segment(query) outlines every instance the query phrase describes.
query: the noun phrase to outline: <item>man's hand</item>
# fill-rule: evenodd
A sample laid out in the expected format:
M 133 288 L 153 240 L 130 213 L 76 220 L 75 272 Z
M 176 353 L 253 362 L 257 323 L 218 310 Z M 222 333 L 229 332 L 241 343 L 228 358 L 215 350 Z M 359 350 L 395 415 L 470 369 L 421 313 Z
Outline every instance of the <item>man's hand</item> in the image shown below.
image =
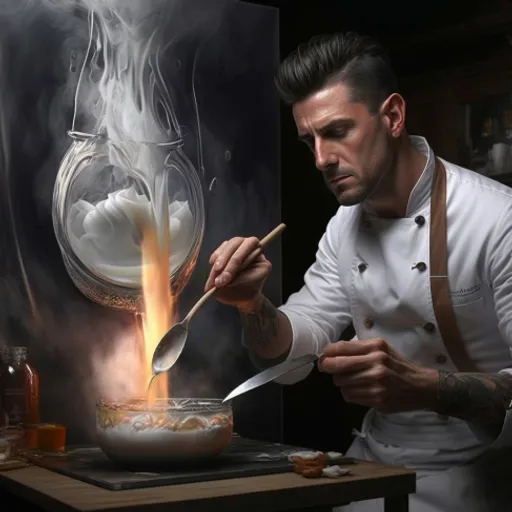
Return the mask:
M 319 370 L 333 375 L 334 384 L 339 388 L 346 401 L 377 409 L 389 413 L 432 408 L 437 404 L 439 381 L 439 373 L 435 370 L 418 366 L 409 361 L 395 350 L 385 341 L 380 338 L 362 341 L 342 341 L 328 345 L 325 349 L 323 357 L 319 361 Z
M 215 285 L 218 289 L 214 297 L 222 303 L 236 307 L 240 310 L 258 314 L 263 306 L 264 300 L 262 289 L 266 280 L 270 273 L 272 266 L 263 254 L 260 242 L 256 237 L 246 238 L 236 237 L 228 241 L 223 242 L 213 253 L 210 257 L 211 270 L 205 286 L 205 291 L 209 290 Z

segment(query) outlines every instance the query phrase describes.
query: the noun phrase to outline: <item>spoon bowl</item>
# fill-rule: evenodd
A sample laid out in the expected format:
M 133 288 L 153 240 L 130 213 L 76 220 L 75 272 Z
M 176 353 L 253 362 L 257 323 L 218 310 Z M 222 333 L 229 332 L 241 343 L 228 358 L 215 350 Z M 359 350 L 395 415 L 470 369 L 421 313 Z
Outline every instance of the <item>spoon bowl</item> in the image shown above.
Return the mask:
M 182 353 L 188 337 L 188 325 L 192 317 L 203 304 L 217 291 L 217 287 L 213 287 L 200 298 L 182 321 L 176 324 L 170 329 L 164 335 L 159 342 L 153 354 L 152 363 L 153 378 L 159 374 L 170 370 L 174 365 Z M 261 248 L 263 248 L 280 235 L 287 225 L 280 224 L 260 241 Z M 242 270 L 252 262 L 248 260 Z
M 188 323 L 181 322 L 174 325 L 166 334 L 156 348 L 153 356 L 152 365 L 153 373 L 156 375 L 166 371 L 174 365 L 180 356 L 182 352 L 186 342 L 188 334 Z M 172 339 L 172 342 L 165 342 L 168 338 Z

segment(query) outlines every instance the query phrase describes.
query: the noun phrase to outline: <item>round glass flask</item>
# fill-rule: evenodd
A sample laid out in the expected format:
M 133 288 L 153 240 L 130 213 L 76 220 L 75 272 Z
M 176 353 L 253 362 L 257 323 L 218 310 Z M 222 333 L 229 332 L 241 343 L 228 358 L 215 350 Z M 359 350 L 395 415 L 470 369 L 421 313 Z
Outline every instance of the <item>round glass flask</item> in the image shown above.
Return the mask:
M 55 183 L 53 202 L 53 222 L 57 239 L 67 271 L 74 283 L 85 296 L 105 306 L 137 313 L 143 311 L 142 283 L 141 220 L 152 223 L 156 226 L 159 239 L 163 236 L 162 230 L 169 230 L 169 277 L 173 294 L 179 294 L 187 282 L 194 267 L 203 238 L 205 216 L 201 182 L 196 170 L 183 150 L 181 140 L 159 143 L 109 140 L 106 136 L 70 132 L 73 142 L 62 160 Z

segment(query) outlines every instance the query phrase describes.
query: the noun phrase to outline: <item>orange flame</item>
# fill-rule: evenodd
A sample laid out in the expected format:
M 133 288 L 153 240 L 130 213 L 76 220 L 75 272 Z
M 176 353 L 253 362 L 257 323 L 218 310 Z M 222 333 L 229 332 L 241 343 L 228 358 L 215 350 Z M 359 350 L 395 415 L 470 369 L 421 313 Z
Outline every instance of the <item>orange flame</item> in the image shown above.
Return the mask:
M 151 363 L 153 354 L 160 339 L 175 322 L 175 301 L 171 291 L 169 279 L 169 257 L 170 251 L 168 217 L 167 221 L 162 230 L 164 234 L 160 241 L 155 223 L 147 222 L 142 225 L 142 239 L 141 243 L 142 261 L 142 282 L 144 313 L 142 325 L 143 345 L 142 356 L 144 360 L 142 375 L 144 385 L 142 389 L 146 390 L 152 375 Z M 151 385 L 148 397 L 150 402 L 160 398 L 169 398 L 170 394 L 167 374 L 160 374 Z

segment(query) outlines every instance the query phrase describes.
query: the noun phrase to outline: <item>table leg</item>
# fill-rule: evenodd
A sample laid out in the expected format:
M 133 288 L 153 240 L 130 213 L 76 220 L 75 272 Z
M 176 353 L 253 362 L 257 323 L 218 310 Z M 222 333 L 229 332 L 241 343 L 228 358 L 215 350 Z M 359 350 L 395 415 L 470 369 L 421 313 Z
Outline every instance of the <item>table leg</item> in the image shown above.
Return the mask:
M 409 512 L 409 497 L 408 493 L 403 495 L 398 495 L 384 498 L 384 512 Z

